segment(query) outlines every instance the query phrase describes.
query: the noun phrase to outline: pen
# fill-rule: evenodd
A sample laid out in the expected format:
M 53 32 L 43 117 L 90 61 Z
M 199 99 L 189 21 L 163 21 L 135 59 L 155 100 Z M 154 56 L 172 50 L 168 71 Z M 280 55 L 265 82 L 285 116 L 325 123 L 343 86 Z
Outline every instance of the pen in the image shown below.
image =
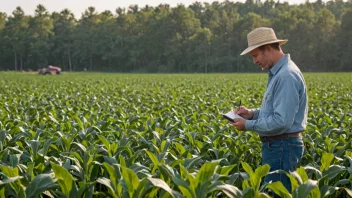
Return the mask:
M 237 105 L 234 103 L 233 103 L 236 108 L 237 106 L 237 110 L 239 110 L 241 106 L 241 100 L 240 100 L 238 108 Z

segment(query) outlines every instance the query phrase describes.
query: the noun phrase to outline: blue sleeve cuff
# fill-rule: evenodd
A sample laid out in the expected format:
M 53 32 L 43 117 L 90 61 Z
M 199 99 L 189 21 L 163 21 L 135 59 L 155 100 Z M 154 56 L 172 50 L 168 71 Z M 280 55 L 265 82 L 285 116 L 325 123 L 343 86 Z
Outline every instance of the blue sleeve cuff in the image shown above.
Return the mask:
M 254 131 L 254 125 L 256 121 L 254 120 L 246 120 L 245 123 L 245 128 L 246 130 L 250 130 Z
M 253 116 L 252 120 L 254 120 L 258 119 L 259 114 L 260 110 L 259 108 L 255 109 L 251 109 L 253 112 Z

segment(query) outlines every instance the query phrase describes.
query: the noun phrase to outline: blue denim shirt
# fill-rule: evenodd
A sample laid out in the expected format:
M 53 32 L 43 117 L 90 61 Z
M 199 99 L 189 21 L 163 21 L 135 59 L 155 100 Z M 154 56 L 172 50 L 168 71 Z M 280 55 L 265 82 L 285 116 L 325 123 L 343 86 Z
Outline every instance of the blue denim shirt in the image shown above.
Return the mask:
M 256 132 L 261 136 L 269 136 L 278 135 L 284 133 L 291 133 L 305 130 L 307 121 L 307 111 L 308 113 L 307 104 L 308 100 L 306 87 L 303 75 L 302 74 L 299 69 L 291 59 L 289 54 L 287 54 L 276 63 L 269 71 L 269 77 L 265 94 L 264 95 L 260 109 L 253 109 L 254 115 L 252 120 L 246 120 L 245 124 L 245 128 Z

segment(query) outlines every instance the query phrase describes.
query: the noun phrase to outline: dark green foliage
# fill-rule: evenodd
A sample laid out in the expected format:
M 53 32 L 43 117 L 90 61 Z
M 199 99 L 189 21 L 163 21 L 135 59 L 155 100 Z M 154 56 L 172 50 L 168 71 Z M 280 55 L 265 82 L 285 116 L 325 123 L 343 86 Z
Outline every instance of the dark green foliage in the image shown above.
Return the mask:
M 68 9 L 59 12 L 49 13 L 42 5 L 38 5 L 33 16 L 26 15 L 19 6 L 10 16 L 0 12 L 0 70 L 37 70 L 48 65 L 55 65 L 61 67 L 65 71 L 98 71 L 152 73 L 194 73 L 229 72 L 255 72 L 259 70 L 254 66 L 250 56 L 238 56 L 247 46 L 246 34 L 256 27 L 265 26 L 273 27 L 276 31 L 278 38 L 290 40 L 283 48 L 284 52 L 290 53 L 292 58 L 303 71 L 351 71 L 352 53 L 351 24 L 352 2 L 348 1 L 337 0 L 324 3 L 320 1 L 295 5 L 267 0 L 265 2 L 248 0 L 244 3 L 223 2 L 203 3 L 196 2 L 187 7 L 180 5 L 174 7 L 164 4 L 154 7 L 146 6 L 142 8 L 131 6 L 127 8 L 116 8 L 116 14 L 106 11 L 99 13 L 93 7 L 89 7 L 78 20 Z

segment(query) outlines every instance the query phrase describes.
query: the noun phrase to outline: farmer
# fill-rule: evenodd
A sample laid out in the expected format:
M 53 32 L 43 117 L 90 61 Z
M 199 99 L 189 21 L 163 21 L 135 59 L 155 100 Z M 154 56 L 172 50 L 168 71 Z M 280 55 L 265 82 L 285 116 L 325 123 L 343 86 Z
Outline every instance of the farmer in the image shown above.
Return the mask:
M 295 171 L 301 160 L 304 148 L 301 133 L 305 130 L 307 121 L 307 92 L 304 78 L 300 70 L 291 59 L 289 54 L 284 54 L 280 46 L 288 41 L 277 39 L 273 29 L 264 27 L 253 29 L 247 36 L 248 42 L 248 48 L 243 51 L 241 55 L 249 53 L 252 57 L 254 63 L 260 66 L 263 70 L 267 70 L 269 78 L 264 96 L 262 101 L 261 108 L 255 109 L 248 109 L 241 105 L 235 112 L 246 119 L 234 119 L 233 126 L 240 130 L 251 130 L 255 132 L 259 135 L 262 142 L 262 163 L 270 165 L 272 171 L 276 170 Z M 291 184 L 289 178 L 284 174 L 279 174 L 268 174 L 265 178 L 265 182 L 270 182 L 281 181 L 291 194 Z

